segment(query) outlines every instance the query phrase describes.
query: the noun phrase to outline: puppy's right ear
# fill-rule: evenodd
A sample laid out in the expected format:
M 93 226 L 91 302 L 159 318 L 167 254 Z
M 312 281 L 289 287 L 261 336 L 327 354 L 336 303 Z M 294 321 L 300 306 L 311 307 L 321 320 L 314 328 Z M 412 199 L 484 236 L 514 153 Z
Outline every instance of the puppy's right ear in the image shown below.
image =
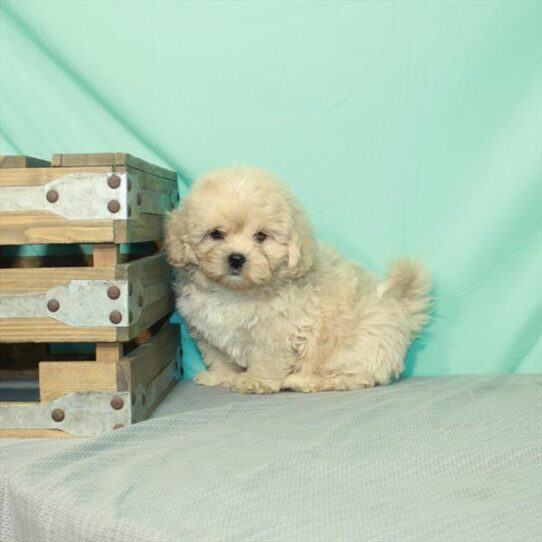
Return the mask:
M 183 267 L 190 263 L 197 263 L 195 256 L 188 241 L 188 237 L 187 210 L 185 204 L 168 215 L 166 223 L 166 249 L 168 256 L 168 260 L 174 267 Z

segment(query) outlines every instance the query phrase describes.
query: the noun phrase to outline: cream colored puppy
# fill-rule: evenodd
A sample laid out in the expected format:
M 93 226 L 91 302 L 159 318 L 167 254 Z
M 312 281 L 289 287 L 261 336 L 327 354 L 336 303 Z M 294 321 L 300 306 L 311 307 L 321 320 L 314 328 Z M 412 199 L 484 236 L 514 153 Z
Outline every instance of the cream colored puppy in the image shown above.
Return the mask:
M 180 207 L 170 215 L 167 226 L 167 247 L 170 261 L 177 269 L 177 305 L 203 355 L 208 371 L 198 374 L 195 381 L 205 386 L 223 386 L 240 393 L 271 393 L 286 389 L 308 392 L 331 390 L 350 390 L 389 383 L 401 373 L 408 346 L 427 321 L 430 282 L 427 272 L 406 258 L 392 264 L 386 279 L 380 282 L 357 263 L 346 261 L 334 250 L 313 240 L 308 221 L 300 205 L 281 183 L 269 173 L 249 167 L 234 167 L 209 173 L 198 180 Z

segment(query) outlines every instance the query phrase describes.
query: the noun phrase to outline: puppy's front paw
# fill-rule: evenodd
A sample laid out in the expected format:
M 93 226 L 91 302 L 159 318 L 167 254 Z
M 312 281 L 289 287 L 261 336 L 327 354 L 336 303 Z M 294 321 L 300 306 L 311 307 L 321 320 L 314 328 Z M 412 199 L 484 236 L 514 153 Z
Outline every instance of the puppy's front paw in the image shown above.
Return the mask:
M 262 394 L 275 393 L 281 390 L 281 385 L 277 382 L 259 379 L 252 376 L 246 373 L 241 373 L 232 381 L 230 388 L 233 392 L 248 394 Z
M 200 385 L 212 387 L 224 387 L 228 388 L 236 375 L 223 372 L 219 371 L 204 371 L 197 374 L 194 378 L 194 382 Z

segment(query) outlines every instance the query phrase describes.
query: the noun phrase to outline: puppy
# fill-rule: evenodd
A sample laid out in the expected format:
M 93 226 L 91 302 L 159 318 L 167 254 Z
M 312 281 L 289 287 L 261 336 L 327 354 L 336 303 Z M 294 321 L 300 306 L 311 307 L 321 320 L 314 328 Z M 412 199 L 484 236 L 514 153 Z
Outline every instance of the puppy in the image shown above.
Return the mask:
M 355 389 L 387 384 L 402 372 L 406 350 L 428 320 L 430 280 L 425 269 L 405 258 L 392 264 L 386 277 L 381 283 L 357 263 L 346 261 L 334 250 L 315 241 L 307 218 L 299 204 L 281 182 L 265 171 L 247 167 L 235 167 L 209 173 L 196 181 L 190 193 L 168 219 L 166 245 L 170 262 L 176 269 L 177 307 L 199 347 L 208 370 L 197 375 L 194 381 L 205 386 L 223 386 L 240 393 L 272 393 L 285 389 L 307 392 Z

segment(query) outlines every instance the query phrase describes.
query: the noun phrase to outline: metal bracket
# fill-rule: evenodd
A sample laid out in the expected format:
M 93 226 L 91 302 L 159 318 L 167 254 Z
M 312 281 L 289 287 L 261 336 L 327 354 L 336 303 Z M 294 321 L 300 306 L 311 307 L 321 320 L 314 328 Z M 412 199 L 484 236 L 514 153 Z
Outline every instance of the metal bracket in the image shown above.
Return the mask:
M 72 280 L 64 284 L 52 288 L 45 292 L 35 292 L 0 294 L 0 318 L 30 318 L 49 317 L 71 326 L 104 326 L 125 327 L 138 320 L 144 307 L 149 305 L 169 294 L 169 283 L 163 280 L 144 285 L 138 280 L 130 281 L 133 287 L 130 294 L 129 280 Z M 118 294 L 116 299 L 111 298 L 108 293 L 112 287 L 117 288 Z M 111 319 L 114 312 L 116 317 Z
M 174 190 L 169 194 L 154 192 L 142 189 L 137 178 L 128 178 L 126 173 L 70 173 L 51 181 L 44 185 L 30 186 L 0 187 L 0 212 L 44 211 L 73 220 L 90 220 L 105 219 L 114 220 L 137 219 L 141 213 L 163 215 L 174 208 L 178 198 L 178 191 Z M 114 184 L 109 182 L 113 174 L 116 178 Z
M 71 326 L 111 326 L 115 325 L 111 320 L 111 312 L 116 311 L 122 316 L 118 323 L 129 325 L 129 306 L 128 281 L 84 280 L 72 280 L 67 283 L 53 288 L 45 292 L 35 292 L 8 294 L 0 294 L 0 318 L 29 318 L 50 317 Z M 117 299 L 109 298 L 107 292 L 110 287 L 117 287 L 120 293 Z
M 74 392 L 59 398 L 48 404 L 34 403 L 23 404 L 17 403 L 11 405 L 5 402 L 0 409 L 0 429 L 59 429 L 76 436 L 86 437 L 99 435 L 131 424 L 132 416 L 132 410 L 129 392 Z

